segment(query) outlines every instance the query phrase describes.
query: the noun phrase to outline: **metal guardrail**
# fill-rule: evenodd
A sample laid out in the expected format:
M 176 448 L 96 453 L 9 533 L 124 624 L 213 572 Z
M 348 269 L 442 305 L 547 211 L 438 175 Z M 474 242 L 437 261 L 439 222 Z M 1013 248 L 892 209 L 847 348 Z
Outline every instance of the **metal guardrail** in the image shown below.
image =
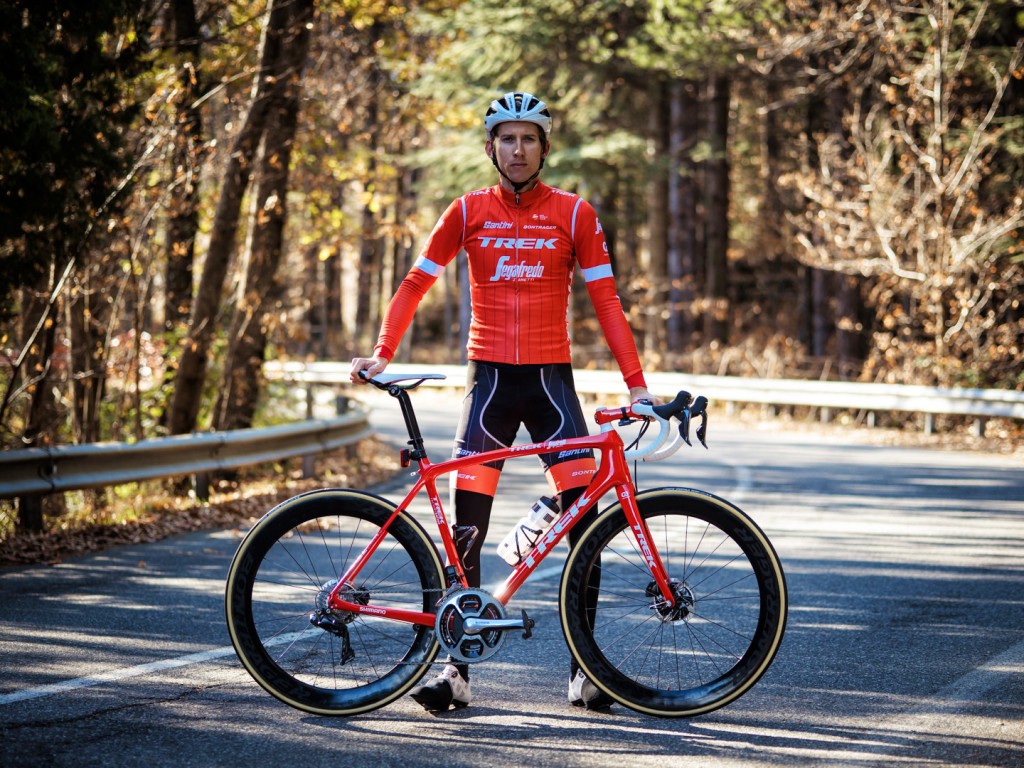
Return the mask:
M 332 419 L 312 420 L 265 428 L 191 434 L 126 443 L 115 442 L 30 449 L 0 452 L 0 498 L 12 498 L 83 489 L 104 487 L 145 480 L 195 474 L 199 475 L 264 462 L 325 452 L 355 443 L 373 434 L 365 412 L 355 412 Z
M 730 403 L 749 403 L 780 406 L 805 406 L 822 409 L 822 419 L 829 420 L 832 410 L 849 409 L 872 413 L 893 411 L 925 414 L 925 431 L 934 432 L 934 416 L 940 414 L 968 415 L 976 417 L 975 430 L 983 433 L 985 419 L 996 417 L 1024 420 L 1024 392 L 1008 390 L 949 388 L 867 383 L 781 379 L 753 379 L 726 376 L 692 375 L 677 373 L 651 373 L 646 376 L 650 390 L 660 394 L 669 394 L 682 389 L 705 395 L 713 402 Z M 311 385 L 336 385 L 348 382 L 349 363 L 336 362 L 271 362 L 265 364 L 264 371 L 268 378 Z M 622 395 L 624 385 L 618 372 L 575 370 L 574 374 L 577 390 L 582 393 Z M 391 364 L 388 372 L 403 373 L 427 370 L 446 374 L 446 381 L 425 381 L 424 386 L 464 387 L 465 371 L 463 366 L 434 366 L 403 364 Z
M 105 443 L 0 452 L 0 499 L 110 486 L 172 476 L 210 473 L 256 463 L 325 452 L 354 443 L 372 435 L 366 413 L 358 412 L 328 420 L 312 420 L 274 427 L 218 433 L 199 433 L 128 443 Z M 871 412 L 898 411 L 926 414 L 925 431 L 932 432 L 936 413 L 976 416 L 976 430 L 983 434 L 985 418 L 1024 419 L 1024 393 L 1010 390 L 964 389 L 844 382 L 765 379 L 667 373 L 648 374 L 648 384 L 654 392 L 668 394 L 683 388 L 706 395 L 713 402 L 819 407 L 825 419 L 831 409 L 851 409 Z M 336 386 L 348 383 L 348 362 L 270 362 L 264 368 L 267 379 L 310 385 Z M 584 394 L 621 395 L 624 387 L 618 372 L 575 370 L 577 389 Z M 447 375 L 444 381 L 425 381 L 425 386 L 465 387 L 465 367 L 392 364 L 388 370 L 396 373 L 429 370 Z

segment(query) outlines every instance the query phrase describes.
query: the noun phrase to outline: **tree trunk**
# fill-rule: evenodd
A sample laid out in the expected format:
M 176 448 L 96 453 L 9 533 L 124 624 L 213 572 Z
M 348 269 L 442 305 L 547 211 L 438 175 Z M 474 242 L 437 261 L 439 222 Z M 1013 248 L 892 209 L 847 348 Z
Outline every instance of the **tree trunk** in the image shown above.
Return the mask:
M 342 359 L 348 349 L 346 338 L 342 308 L 343 304 L 342 291 L 342 260 L 340 252 L 333 251 L 323 263 L 324 269 L 324 297 L 325 339 L 323 355 L 327 359 Z
M 664 354 L 666 346 L 666 306 L 668 294 L 668 207 L 669 187 L 668 176 L 671 164 L 665 161 L 668 156 L 668 120 L 669 110 L 667 85 L 660 79 L 651 84 L 647 134 L 649 162 L 651 177 L 648 183 L 647 208 L 648 253 L 647 276 L 648 281 L 644 328 L 644 349 L 648 356 Z
M 338 359 L 343 349 L 337 343 L 343 334 L 341 312 L 339 254 L 333 250 L 321 252 L 319 245 L 313 244 L 306 252 L 306 274 L 310 276 L 311 283 L 307 319 L 309 338 L 309 343 L 305 353 L 321 359 Z
M 859 278 L 839 272 L 835 272 L 835 306 L 834 327 L 836 360 L 840 379 L 858 379 L 868 340 L 864 337 L 864 325 L 861 321 L 862 301 Z M 845 163 L 851 159 L 853 149 L 846 135 L 844 124 L 844 116 L 848 110 L 846 86 L 841 82 L 830 89 L 827 96 L 829 131 L 840 150 L 843 161 L 834 171 L 833 182 L 845 188 L 848 183 Z
M 713 153 L 707 164 L 707 195 L 706 284 L 705 288 L 706 312 L 704 319 L 704 335 L 706 343 L 725 343 L 728 339 L 730 311 L 728 269 L 729 183 L 728 138 L 730 102 L 730 82 L 724 77 L 716 77 L 709 83 L 708 104 L 708 138 Z
M 51 379 L 56 341 L 56 324 L 53 320 L 54 313 L 47 297 L 50 292 L 45 284 L 38 289 L 27 289 L 22 292 L 22 348 L 29 350 L 23 361 L 21 371 L 30 400 L 23 439 L 23 447 L 30 448 L 53 444 L 53 437 L 56 433 L 57 404 Z M 20 498 L 17 525 L 19 532 L 43 532 L 44 522 L 41 495 Z M 49 319 L 43 322 L 39 333 L 34 335 L 43 317 L 49 313 Z M 49 286 L 52 291 L 52 278 Z
M 357 335 L 361 349 L 371 349 L 376 342 L 377 319 L 374 312 L 379 303 L 374 287 L 380 288 L 379 277 L 381 266 L 380 242 L 377 231 L 378 224 L 371 198 L 375 192 L 376 156 L 379 139 L 377 97 L 375 92 L 371 97 L 368 113 L 370 125 L 367 126 L 369 134 L 367 178 L 364 185 L 365 200 L 362 209 L 356 318 Z
M 695 168 L 690 152 L 695 144 L 697 128 L 696 113 L 697 102 L 695 85 L 689 81 L 675 81 L 670 87 L 669 155 L 671 159 L 668 190 L 668 235 L 667 268 L 669 281 L 667 343 L 669 352 L 682 353 L 693 330 L 696 277 L 695 266 L 697 260 Z
M 281 298 L 281 284 L 277 277 L 283 249 L 283 233 L 287 215 L 286 201 L 289 188 L 289 166 L 297 127 L 302 74 L 309 46 L 309 22 L 312 18 L 313 0 L 293 0 L 292 16 L 282 40 L 283 71 L 270 90 L 271 105 L 267 118 L 267 129 L 262 143 L 255 200 L 255 214 L 249 228 L 251 234 L 246 270 L 228 337 L 228 348 L 222 381 L 214 411 L 214 426 L 219 430 L 231 430 L 251 427 L 261 388 L 262 373 L 269 323 Z
M 330 254 L 323 263 L 324 269 L 324 312 L 326 341 L 324 346 L 326 359 L 344 359 L 350 350 L 344 312 L 345 293 L 342 288 L 345 283 L 343 253 L 340 237 L 337 245 L 330 249 Z M 341 184 L 336 184 L 333 194 L 333 204 L 338 210 L 342 210 L 344 206 Z
M 831 333 L 833 326 L 832 319 L 830 282 L 828 278 L 831 273 L 821 269 L 813 268 L 811 272 L 811 285 L 812 335 L 811 352 L 813 356 L 821 360 L 827 357 Z
M 88 276 L 83 275 L 69 302 L 68 313 L 70 340 L 70 364 L 74 375 L 71 382 L 73 423 L 76 443 L 92 443 L 101 440 L 99 411 L 105 387 L 106 375 L 106 353 L 107 347 L 106 328 L 112 309 L 107 282 L 95 267 Z
M 764 244 L 770 261 L 781 255 L 783 238 L 780 229 L 784 221 L 784 208 L 778 183 L 782 153 L 780 130 L 775 110 L 769 109 L 764 113 L 760 126 L 761 138 L 760 170 L 762 205 L 762 214 L 759 219 L 761 230 L 760 239 Z M 765 85 L 766 92 L 763 100 L 770 103 L 776 101 L 779 86 L 776 82 L 769 80 Z
M 397 290 L 399 285 L 411 268 L 416 255 L 413 236 L 409 223 L 415 216 L 417 204 L 415 191 L 420 177 L 420 169 L 405 169 L 399 174 L 396 195 L 396 220 L 394 246 L 394 268 L 390 290 L 392 296 Z M 409 350 L 414 342 L 412 326 L 400 342 L 396 355 L 409 360 Z
M 836 355 L 841 378 L 846 379 L 857 379 L 866 353 L 864 324 L 861 319 L 863 304 L 860 288 L 860 278 L 853 276 L 837 273 L 836 278 L 838 285 L 836 300 Z
M 165 239 L 166 260 L 164 316 L 164 330 L 172 331 L 187 322 L 192 305 L 194 249 L 199 222 L 198 194 L 199 190 L 200 150 L 202 143 L 202 117 L 196 102 L 202 90 L 199 74 L 199 63 L 201 55 L 201 38 L 193 0 L 173 0 L 174 43 L 179 70 L 178 91 L 175 104 L 175 126 L 171 164 L 174 191 L 169 205 Z
M 251 105 L 242 128 L 234 142 L 225 174 L 211 232 L 211 238 L 198 289 L 193 305 L 189 330 L 175 376 L 167 430 L 172 434 L 186 433 L 195 429 L 201 403 L 210 347 L 215 336 L 223 289 L 231 257 L 235 249 L 242 200 L 249 183 L 251 164 L 263 134 L 273 87 L 286 74 L 283 61 L 283 45 L 288 35 L 293 17 L 293 0 L 271 0 L 261 42 L 261 65 L 254 85 Z

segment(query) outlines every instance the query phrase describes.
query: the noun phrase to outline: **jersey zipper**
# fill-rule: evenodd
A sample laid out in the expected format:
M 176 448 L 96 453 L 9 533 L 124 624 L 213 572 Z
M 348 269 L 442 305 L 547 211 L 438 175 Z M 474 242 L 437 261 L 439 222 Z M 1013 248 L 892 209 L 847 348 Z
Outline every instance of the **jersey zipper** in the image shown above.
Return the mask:
M 513 281 L 514 287 L 514 354 L 515 364 L 519 366 L 521 357 L 520 352 L 520 290 L 519 279 Z M 519 265 L 519 249 L 518 245 L 521 235 L 521 225 L 520 216 L 521 212 L 520 203 L 520 195 L 516 191 L 515 200 L 516 243 L 515 252 L 515 264 Z

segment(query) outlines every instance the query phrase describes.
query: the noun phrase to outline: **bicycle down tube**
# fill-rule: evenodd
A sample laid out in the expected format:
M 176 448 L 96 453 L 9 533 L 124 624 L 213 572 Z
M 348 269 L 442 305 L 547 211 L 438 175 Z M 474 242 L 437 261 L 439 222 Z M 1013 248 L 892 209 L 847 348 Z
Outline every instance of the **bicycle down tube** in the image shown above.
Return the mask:
M 461 587 L 468 587 L 436 485 L 437 478 L 470 466 L 475 466 L 487 461 L 502 460 L 543 454 L 570 446 L 574 448 L 593 448 L 599 452 L 601 458 L 596 472 L 583 494 L 560 517 L 514 569 L 493 596 L 505 606 L 539 564 L 577 522 L 597 501 L 614 488 L 637 544 L 666 603 L 671 606 L 674 600 L 667 575 L 635 500 L 635 493 L 622 451 L 623 443 L 620 435 L 612 429 L 596 435 L 515 446 L 432 464 L 425 456 L 420 459 L 419 477 L 395 511 L 392 520 L 405 510 L 421 491 L 426 490 L 449 564 L 457 567 Z M 346 600 L 339 596 L 345 585 L 353 582 L 375 548 L 387 533 L 385 525 L 339 581 L 329 599 L 333 609 L 377 616 L 407 623 L 433 626 L 436 615 L 393 608 L 376 607 Z

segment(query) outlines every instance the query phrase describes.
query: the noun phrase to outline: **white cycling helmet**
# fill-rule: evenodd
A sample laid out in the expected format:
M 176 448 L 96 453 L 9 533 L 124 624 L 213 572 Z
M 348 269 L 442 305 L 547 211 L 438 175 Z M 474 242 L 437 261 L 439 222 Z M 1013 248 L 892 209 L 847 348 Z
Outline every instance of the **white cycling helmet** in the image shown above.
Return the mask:
M 552 121 L 546 104 L 534 95 L 524 92 L 508 92 L 498 99 L 492 101 L 485 114 L 484 122 L 487 138 L 491 139 L 494 128 L 501 123 L 512 121 L 521 121 L 533 123 L 539 126 L 542 132 L 542 137 L 546 143 L 550 132 Z

